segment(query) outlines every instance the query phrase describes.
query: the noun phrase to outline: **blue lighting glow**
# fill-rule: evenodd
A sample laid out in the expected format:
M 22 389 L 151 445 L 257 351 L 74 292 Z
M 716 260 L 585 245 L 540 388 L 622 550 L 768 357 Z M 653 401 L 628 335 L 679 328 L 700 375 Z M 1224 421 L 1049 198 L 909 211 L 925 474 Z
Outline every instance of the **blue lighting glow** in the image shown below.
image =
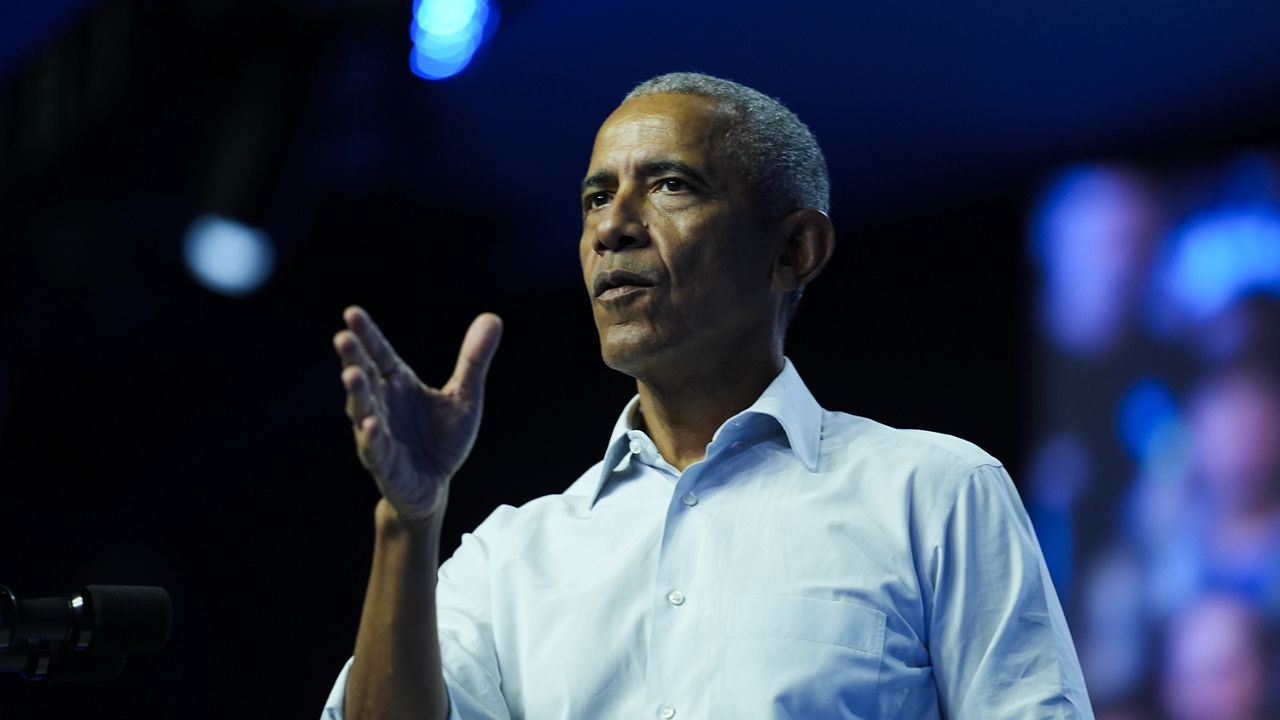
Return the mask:
M 440 80 L 457 74 L 467 66 L 486 37 L 496 23 L 497 13 L 490 6 L 488 0 L 415 0 L 411 35 L 415 44 L 410 56 L 410 69 L 418 76 L 432 80 Z
M 1162 382 L 1154 378 L 1143 378 L 1130 388 L 1121 401 L 1117 416 L 1117 431 L 1122 445 L 1131 456 L 1139 460 L 1145 460 L 1165 432 L 1179 420 L 1179 410 L 1172 391 Z
M 197 217 L 189 227 L 184 239 L 184 256 L 189 272 L 200 285 L 214 292 L 231 297 L 242 297 L 253 292 L 265 282 L 274 267 L 275 254 L 272 242 L 265 232 L 213 214 Z
M 1255 291 L 1280 295 L 1280 209 L 1262 206 L 1221 210 L 1193 219 L 1175 235 L 1166 278 L 1169 293 L 1194 317 L 1203 319 L 1215 315 L 1241 296 Z

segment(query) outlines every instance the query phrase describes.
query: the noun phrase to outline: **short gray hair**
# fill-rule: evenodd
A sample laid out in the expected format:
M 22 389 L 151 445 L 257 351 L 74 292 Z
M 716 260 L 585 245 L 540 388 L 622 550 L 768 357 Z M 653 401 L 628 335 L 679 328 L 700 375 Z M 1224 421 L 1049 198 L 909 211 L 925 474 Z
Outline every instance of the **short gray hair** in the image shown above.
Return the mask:
M 753 89 L 735 82 L 695 72 L 676 72 L 658 76 L 639 84 L 624 98 L 624 102 L 639 97 L 662 94 L 678 94 L 698 96 L 716 100 L 729 116 L 729 126 L 724 139 L 728 154 L 739 164 L 763 213 L 772 219 L 802 208 L 814 208 L 828 213 L 830 186 L 825 158 L 812 132 L 799 118 L 779 101 Z

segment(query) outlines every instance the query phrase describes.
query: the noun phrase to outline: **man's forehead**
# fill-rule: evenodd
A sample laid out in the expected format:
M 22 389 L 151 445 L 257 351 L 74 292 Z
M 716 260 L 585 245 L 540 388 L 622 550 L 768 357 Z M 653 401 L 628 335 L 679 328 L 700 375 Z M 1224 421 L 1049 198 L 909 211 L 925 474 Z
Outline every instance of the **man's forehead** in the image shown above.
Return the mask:
M 591 171 L 606 169 L 623 170 L 622 165 L 672 158 L 709 166 L 716 163 L 717 138 L 723 134 L 721 126 L 724 117 L 715 100 L 693 95 L 661 94 L 634 98 L 623 103 L 604 121 L 596 137 L 591 160 Z
M 624 102 L 609 115 L 601 126 L 599 136 L 620 131 L 651 132 L 680 131 L 696 136 L 716 129 L 726 117 L 717 100 L 700 96 L 664 93 L 637 97 Z
M 691 132 L 689 126 L 670 116 L 659 114 L 630 113 L 622 116 L 612 116 L 603 124 L 598 132 L 593 152 L 599 154 L 603 153 L 640 152 L 661 147 L 686 147 L 702 145 L 699 136 Z

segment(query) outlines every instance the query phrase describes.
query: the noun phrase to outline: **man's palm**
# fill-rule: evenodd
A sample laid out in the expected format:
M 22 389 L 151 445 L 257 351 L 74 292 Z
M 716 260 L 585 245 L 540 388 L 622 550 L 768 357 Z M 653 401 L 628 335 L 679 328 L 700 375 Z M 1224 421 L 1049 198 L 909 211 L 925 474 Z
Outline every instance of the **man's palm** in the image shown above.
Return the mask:
M 355 306 L 343 313 L 349 329 L 339 332 L 333 341 L 344 366 L 342 380 L 347 390 L 347 413 L 352 422 L 359 457 L 397 513 L 411 522 L 426 519 L 443 508 L 449 481 L 464 462 L 475 441 L 482 412 L 485 376 L 503 330 L 500 319 L 490 313 L 477 317 L 466 334 L 453 375 L 441 389 L 424 384 L 394 350 L 365 311 Z

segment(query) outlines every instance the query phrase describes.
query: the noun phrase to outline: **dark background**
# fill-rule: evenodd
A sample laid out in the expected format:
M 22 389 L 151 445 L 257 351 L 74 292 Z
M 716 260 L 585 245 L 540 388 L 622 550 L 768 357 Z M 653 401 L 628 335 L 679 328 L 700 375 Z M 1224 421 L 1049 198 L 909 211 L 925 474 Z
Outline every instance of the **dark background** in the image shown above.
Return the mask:
M 1027 433 L 1030 317 L 1025 236 L 1028 206 L 1047 174 L 1066 161 L 1116 157 L 1173 168 L 1243 147 L 1280 145 L 1280 6 L 1273 2 L 935 4 L 871 8 L 841 3 L 586 4 L 564 0 L 509 0 L 491 40 L 462 75 L 432 84 L 408 70 L 410 4 L 400 2 L 62 1 L 0 4 L 0 537 L 0 580 L 22 597 L 59 594 L 89 582 L 164 585 L 175 598 L 174 636 L 161 654 L 133 656 L 123 677 L 108 684 L 41 687 L 0 676 L 0 717 L 314 717 L 352 646 L 367 572 L 375 489 L 355 460 L 330 340 L 346 303 L 363 303 L 424 380 L 443 382 L 469 319 L 487 309 L 503 315 L 507 331 L 490 376 L 485 422 L 473 456 L 456 481 L 444 538 L 447 551 L 494 507 L 562 489 L 597 459 L 632 384 L 602 366 L 576 261 L 577 191 L 595 128 L 634 83 L 664 71 L 694 69 L 738 80 L 780 97 L 811 125 L 828 154 L 840 243 L 835 261 L 806 295 L 787 351 L 824 405 L 897 425 L 961 434 L 1006 461 L 1018 480 Z M 194 283 L 183 267 L 181 239 L 192 218 L 213 211 L 266 230 L 276 244 L 277 269 L 260 291 L 240 299 L 214 294 Z

